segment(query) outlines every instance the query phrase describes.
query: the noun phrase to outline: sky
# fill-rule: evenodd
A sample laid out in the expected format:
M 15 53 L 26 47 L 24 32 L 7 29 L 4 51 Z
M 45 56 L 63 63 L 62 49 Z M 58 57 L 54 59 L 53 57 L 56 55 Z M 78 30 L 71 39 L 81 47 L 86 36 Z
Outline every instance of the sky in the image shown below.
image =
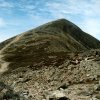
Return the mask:
M 84 31 L 90 34 L 100 40 L 100 0 L 0 0 L 0 42 L 1 42 L 7 39 L 20 33 L 22 33 L 30 29 L 32 29 L 38 26 L 53 20 L 64 18 L 72 22 L 78 26 Z

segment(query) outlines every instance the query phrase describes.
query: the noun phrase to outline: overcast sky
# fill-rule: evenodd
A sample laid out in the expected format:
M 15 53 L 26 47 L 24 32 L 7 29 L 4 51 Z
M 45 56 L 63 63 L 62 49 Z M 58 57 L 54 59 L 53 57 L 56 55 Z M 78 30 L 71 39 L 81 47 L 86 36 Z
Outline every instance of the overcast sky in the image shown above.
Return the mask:
M 0 42 L 5 40 L 17 34 L 21 33 L 38 26 L 49 21 L 56 20 L 54 19 L 64 18 L 68 20 L 69 20 L 77 25 L 84 31 L 92 35 L 100 40 L 100 0 L 0 0 Z

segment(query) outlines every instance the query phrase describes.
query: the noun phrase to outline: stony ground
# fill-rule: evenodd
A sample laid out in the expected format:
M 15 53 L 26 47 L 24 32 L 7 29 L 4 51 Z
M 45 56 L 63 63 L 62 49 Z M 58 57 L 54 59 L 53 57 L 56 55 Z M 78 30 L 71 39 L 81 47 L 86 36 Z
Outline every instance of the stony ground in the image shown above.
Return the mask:
M 8 74 L 6 73 L 1 76 L 0 81 L 0 100 L 100 100 L 100 52 L 94 51 L 89 51 L 84 53 L 80 53 L 77 55 L 69 54 L 71 58 L 63 60 L 63 64 L 62 62 L 59 66 L 55 66 L 60 62 L 58 61 L 53 62 L 53 64 L 48 66 L 44 66 L 43 62 L 41 62 L 43 65 L 41 69 L 37 69 L 33 70 L 31 69 L 32 65 L 27 66 L 25 67 L 21 67 L 15 70 Z M 57 59 L 56 56 L 49 56 L 50 59 L 53 58 Z M 39 63 L 38 64 L 34 66 L 39 66 L 40 63 Z

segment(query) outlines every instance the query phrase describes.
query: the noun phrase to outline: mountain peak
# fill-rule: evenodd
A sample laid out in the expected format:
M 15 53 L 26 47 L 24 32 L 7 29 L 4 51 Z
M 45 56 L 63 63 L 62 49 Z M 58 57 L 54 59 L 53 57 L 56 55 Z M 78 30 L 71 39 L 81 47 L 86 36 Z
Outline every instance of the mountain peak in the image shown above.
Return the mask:
M 70 21 L 66 19 L 62 18 L 63 19 L 58 19 L 51 22 L 52 23 L 54 24 L 55 23 L 62 25 L 72 25 L 77 27 L 79 27 Z
M 55 31 L 63 31 L 64 33 L 74 30 L 72 29 L 77 30 L 83 31 L 78 27 L 78 26 L 67 20 L 63 18 L 61 19 L 55 20 L 47 23 L 43 25 L 36 28 L 35 30 L 37 31 L 41 30 L 42 31 L 46 30 L 51 31 L 51 30 L 53 31 L 57 30 Z
M 57 22 L 57 20 L 60 21 L 66 21 L 68 20 L 64 18 L 61 18 L 56 20 Z

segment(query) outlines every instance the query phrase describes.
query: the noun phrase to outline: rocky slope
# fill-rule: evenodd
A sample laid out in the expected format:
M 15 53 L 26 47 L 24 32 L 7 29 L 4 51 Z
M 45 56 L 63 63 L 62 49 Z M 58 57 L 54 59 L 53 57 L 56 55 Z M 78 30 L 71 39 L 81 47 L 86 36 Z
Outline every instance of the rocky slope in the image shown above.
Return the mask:
M 59 53 L 59 54 L 56 54 L 60 56 L 63 54 L 61 54 L 58 52 L 68 52 L 83 51 L 91 49 L 95 49 L 100 48 L 100 41 L 82 31 L 81 29 L 72 23 L 64 19 L 58 19 L 60 20 L 53 21 L 38 27 L 34 29 L 28 31 L 12 38 L 0 44 L 0 48 L 1 48 L 0 52 L 4 53 L 5 57 L 4 57 L 7 62 L 12 62 L 8 65 L 10 66 L 9 70 L 12 70 L 16 68 L 24 66 L 33 65 L 41 62 L 42 61 L 48 60 L 48 55 L 53 53 Z
M 64 19 L 60 19 L 43 25 L 36 28 L 28 31 L 3 42 L 0 45 L 0 96 L 0 100 L 100 100 L 100 41 L 96 39 L 88 34 L 84 32 L 78 27 L 74 24 Z

